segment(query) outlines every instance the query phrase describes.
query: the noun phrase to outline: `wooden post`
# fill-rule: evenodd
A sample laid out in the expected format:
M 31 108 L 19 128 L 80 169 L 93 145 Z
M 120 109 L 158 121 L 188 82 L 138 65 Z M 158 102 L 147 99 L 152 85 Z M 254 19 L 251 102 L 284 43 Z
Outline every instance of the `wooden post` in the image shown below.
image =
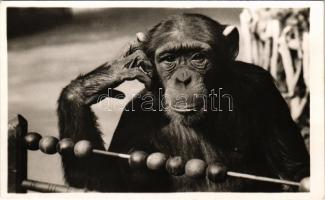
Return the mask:
M 24 142 L 24 138 L 27 133 L 28 125 L 26 120 L 22 115 L 18 115 L 14 119 L 10 120 L 8 126 L 8 193 L 26 193 L 26 189 L 22 187 L 22 181 L 27 179 L 27 149 Z
M 22 182 L 22 186 L 27 189 L 29 190 L 36 191 L 44 193 L 67 193 L 72 192 L 77 193 L 83 192 L 81 193 L 88 192 L 87 189 L 81 189 L 68 186 L 64 185 L 55 184 L 44 182 L 37 181 L 33 180 L 25 180 Z

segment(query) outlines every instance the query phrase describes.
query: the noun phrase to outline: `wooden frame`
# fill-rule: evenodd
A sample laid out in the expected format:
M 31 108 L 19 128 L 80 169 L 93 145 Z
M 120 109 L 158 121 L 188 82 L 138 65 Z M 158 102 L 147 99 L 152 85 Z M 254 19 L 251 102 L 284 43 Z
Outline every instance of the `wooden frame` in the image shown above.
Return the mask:
M 87 189 L 81 189 L 67 186 L 37 181 L 35 180 L 27 180 L 27 157 L 28 159 L 26 144 L 25 146 L 24 138 L 28 131 L 28 124 L 26 119 L 22 115 L 18 115 L 14 119 L 10 120 L 8 126 L 8 193 L 27 193 L 28 190 L 50 193 L 51 192 L 87 192 Z

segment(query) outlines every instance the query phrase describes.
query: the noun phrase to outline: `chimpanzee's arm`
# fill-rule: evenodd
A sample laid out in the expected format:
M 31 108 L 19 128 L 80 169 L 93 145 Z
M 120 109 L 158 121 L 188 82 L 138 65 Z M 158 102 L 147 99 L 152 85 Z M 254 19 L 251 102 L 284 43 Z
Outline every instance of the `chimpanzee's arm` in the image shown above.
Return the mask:
M 115 59 L 111 62 L 102 65 L 85 75 L 81 75 L 74 80 L 66 87 L 63 90 L 58 101 L 58 111 L 60 138 L 70 138 L 75 142 L 82 140 L 87 140 L 91 142 L 94 148 L 104 150 L 103 141 L 101 137 L 101 133 L 97 126 L 96 117 L 89 106 L 97 102 L 103 98 L 99 98 L 102 94 L 109 95 L 118 98 L 124 98 L 124 94 L 116 90 L 112 89 L 111 94 L 107 94 L 107 89 L 116 87 L 127 80 L 137 80 L 144 83 L 147 88 L 151 84 L 152 70 L 152 65 L 143 51 L 139 48 L 144 37 L 141 40 L 138 33 L 137 39 L 128 46 L 119 58 Z M 119 172 L 119 168 L 114 159 L 96 155 L 83 159 L 78 159 L 72 156 L 62 156 L 65 178 L 68 183 L 73 186 L 99 190 L 104 191 L 114 191 L 116 192 L 124 190 L 120 186 L 121 178 Z M 143 70 L 143 68 L 147 69 L 146 74 Z
M 96 102 L 97 97 L 105 90 L 107 85 L 114 86 L 115 83 L 113 81 L 118 79 L 111 79 L 107 74 L 110 66 L 108 64 L 104 64 L 88 74 L 80 76 L 74 80 L 66 87 L 63 90 L 58 101 L 58 110 L 60 138 L 71 138 L 74 142 L 78 142 L 80 140 L 89 140 L 92 144 L 94 148 L 104 150 L 103 141 L 101 137 L 101 133 L 97 126 L 96 117 L 89 106 Z M 105 172 L 107 174 L 110 170 L 108 167 L 109 158 L 104 158 L 96 155 L 83 159 L 78 159 L 73 156 L 62 156 L 65 178 L 70 185 L 77 187 L 85 187 L 89 189 L 100 189 L 102 184 L 102 178 Z
M 310 171 L 310 158 L 303 139 L 296 125 L 291 116 L 287 105 L 280 93 L 274 85 L 270 76 L 268 76 L 263 93 L 260 96 L 262 100 L 261 104 L 261 112 L 266 124 L 266 135 L 263 133 L 262 140 L 266 156 L 270 164 L 280 177 L 295 181 L 299 181 L 303 178 L 309 176 Z

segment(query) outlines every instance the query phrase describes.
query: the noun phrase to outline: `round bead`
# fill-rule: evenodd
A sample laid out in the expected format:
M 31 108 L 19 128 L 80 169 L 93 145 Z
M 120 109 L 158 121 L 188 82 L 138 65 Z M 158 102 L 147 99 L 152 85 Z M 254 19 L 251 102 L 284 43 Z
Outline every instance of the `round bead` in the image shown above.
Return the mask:
M 57 145 L 57 150 L 59 154 L 64 155 L 73 155 L 74 147 L 74 143 L 72 139 L 68 138 L 63 138 L 65 139 L 60 140 Z
M 167 158 L 165 154 L 158 152 L 154 153 L 153 153 L 148 156 L 146 163 L 148 168 L 152 170 L 160 170 L 164 168 Z
M 183 160 L 180 156 L 176 156 L 176 157 L 169 158 L 166 163 L 166 169 L 171 175 L 178 176 L 183 175 L 185 172 L 185 164 Z
M 300 181 L 299 190 L 301 192 L 309 192 L 310 190 L 310 177 L 306 177 L 304 178 Z
M 142 151 L 135 151 L 130 154 L 129 163 L 130 167 L 135 168 L 141 168 L 145 166 L 146 166 L 146 160 L 148 156 L 148 154 L 146 152 Z
M 92 152 L 92 145 L 89 141 L 85 140 L 82 140 L 78 142 L 75 145 L 74 149 L 74 153 L 76 157 L 83 158 L 89 156 Z
M 58 151 L 56 151 L 56 146 L 58 142 L 58 139 L 52 136 L 46 136 L 42 138 L 39 143 L 39 148 L 43 153 L 50 154 L 54 154 Z
M 206 175 L 210 181 L 215 182 L 221 182 L 225 181 L 227 173 L 227 169 L 223 164 L 219 163 L 213 163 L 208 166 L 206 170 Z
M 185 166 L 185 172 L 186 176 L 187 176 L 191 178 L 202 178 L 204 176 L 207 164 L 206 166 L 206 164 L 203 160 L 199 159 L 192 159 L 188 161 Z
M 29 132 L 24 138 L 27 149 L 32 150 L 38 150 L 39 148 L 39 141 L 41 140 L 42 136 L 39 134 L 35 132 Z

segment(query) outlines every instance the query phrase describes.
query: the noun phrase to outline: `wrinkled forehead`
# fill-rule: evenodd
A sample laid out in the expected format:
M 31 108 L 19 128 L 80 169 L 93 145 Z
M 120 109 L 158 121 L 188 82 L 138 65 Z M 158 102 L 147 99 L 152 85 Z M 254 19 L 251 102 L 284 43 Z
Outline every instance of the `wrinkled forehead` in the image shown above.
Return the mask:
M 209 24 L 203 22 L 180 19 L 177 20 L 167 21 L 161 24 L 156 28 L 154 32 L 151 36 L 151 50 L 155 50 L 155 54 L 159 53 L 164 50 L 169 48 L 184 47 L 189 47 L 207 49 L 215 47 L 217 45 L 219 36 L 218 29 L 215 25 Z
M 157 56 L 161 55 L 162 54 L 170 52 L 170 53 L 175 52 L 181 50 L 188 50 L 192 51 L 193 50 L 200 51 L 204 51 L 208 52 L 211 50 L 211 46 L 208 44 L 204 42 L 193 39 L 184 38 L 181 38 L 177 39 L 170 39 L 171 41 L 164 43 L 159 47 L 156 49 L 155 54 Z

